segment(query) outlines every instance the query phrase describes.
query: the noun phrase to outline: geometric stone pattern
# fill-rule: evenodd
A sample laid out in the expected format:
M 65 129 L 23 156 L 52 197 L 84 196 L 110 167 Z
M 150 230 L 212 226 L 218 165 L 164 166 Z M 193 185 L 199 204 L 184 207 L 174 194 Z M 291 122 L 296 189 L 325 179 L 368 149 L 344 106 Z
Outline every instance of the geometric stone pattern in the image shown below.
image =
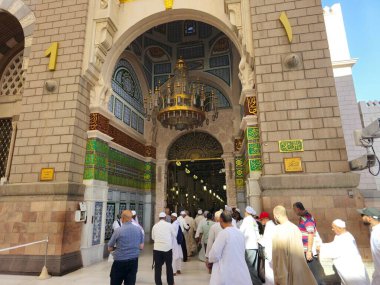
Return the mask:
M 17 54 L 7 66 L 4 71 L 0 79 L 0 96 L 9 95 L 18 95 L 22 94 L 23 90 L 24 79 L 22 66 L 23 60 L 23 50 Z
M 105 234 L 105 240 L 109 240 L 111 238 L 113 231 L 112 226 L 115 219 L 115 203 L 107 203 L 106 217 Z
M 108 162 L 108 158 L 109 148 L 106 142 L 98 139 L 89 139 L 87 143 L 85 162 L 84 178 L 85 180 L 89 179 L 93 179 L 97 180 L 106 181 L 108 180 L 108 168 L 107 170 Z
M 0 119 L 0 177 L 2 177 L 5 175 L 7 164 L 12 133 L 12 119 Z
M 168 152 L 168 160 L 185 159 L 210 158 L 220 158 L 223 153 L 223 149 L 220 143 L 214 137 L 207 133 L 203 132 L 190 132 L 192 133 L 185 134 L 178 138 L 171 146 Z
M 110 148 L 109 152 L 108 165 L 108 183 L 113 185 L 117 185 L 135 188 L 135 189 L 148 190 L 152 190 L 154 186 L 155 174 L 154 175 L 155 168 L 155 164 L 150 162 L 145 162 L 123 153 L 117 150 Z
M 244 156 L 240 156 L 242 157 L 235 157 L 235 183 L 237 190 L 244 188 L 245 182 L 244 163 Z
M 110 147 L 104 141 L 97 139 L 88 139 L 85 163 L 84 179 L 86 180 L 90 179 L 106 181 L 110 184 L 115 185 L 130 187 L 137 189 L 153 190 L 155 186 L 155 164 L 151 162 L 145 162 Z
M 98 130 L 105 134 L 109 135 L 113 138 L 112 141 L 118 144 L 143 156 L 155 158 L 156 156 L 156 151 L 155 147 L 151 146 L 147 146 L 123 132 L 117 128 L 109 124 L 109 119 L 98 113 L 90 113 L 90 121 L 89 130 Z
M 249 171 L 262 171 L 261 154 L 260 133 L 258 127 L 247 127 L 246 131 L 247 147 L 247 161 L 249 169 Z
M 92 241 L 92 245 L 95 245 L 100 244 L 102 224 L 102 214 L 103 202 L 95 202 L 94 215 L 93 230 Z
M 282 140 L 284 141 L 279 141 L 279 151 L 282 152 L 294 152 L 303 151 L 303 141 L 301 140 Z
M 303 139 L 305 152 L 296 154 L 303 160 L 306 173 L 349 172 L 336 92 L 321 3 L 315 0 L 289 1 L 277 0 L 273 1 L 251 1 L 251 10 L 253 38 L 253 44 L 255 52 L 255 59 L 254 64 L 258 103 L 261 138 L 265 143 L 262 147 L 263 159 L 263 175 L 284 174 L 283 161 L 284 157 L 292 157 L 292 154 L 280 153 L 278 147 L 278 140 Z M 293 32 L 293 41 L 289 43 L 286 33 L 279 20 L 279 16 L 282 11 L 287 13 Z M 298 54 L 300 61 L 299 65 L 291 69 L 284 64 L 285 57 L 292 53 Z

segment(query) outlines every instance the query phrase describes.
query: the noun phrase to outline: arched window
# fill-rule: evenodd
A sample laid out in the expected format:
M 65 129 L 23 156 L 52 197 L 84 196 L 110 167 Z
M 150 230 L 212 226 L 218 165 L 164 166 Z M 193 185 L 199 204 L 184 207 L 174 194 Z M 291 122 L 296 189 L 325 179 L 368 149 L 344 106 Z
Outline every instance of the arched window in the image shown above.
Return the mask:
M 121 59 L 116 66 L 112 79 L 112 88 L 114 92 L 109 101 L 109 109 L 118 119 L 123 121 L 127 125 L 142 134 L 144 133 L 144 112 L 143 97 L 140 84 L 136 74 L 131 64 L 126 59 Z

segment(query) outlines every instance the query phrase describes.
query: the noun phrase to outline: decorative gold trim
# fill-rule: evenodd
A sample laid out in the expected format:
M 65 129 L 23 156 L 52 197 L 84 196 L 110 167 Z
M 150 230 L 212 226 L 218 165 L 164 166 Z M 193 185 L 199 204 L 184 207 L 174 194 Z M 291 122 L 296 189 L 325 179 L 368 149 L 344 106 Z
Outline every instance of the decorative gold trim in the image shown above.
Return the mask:
M 289 43 L 293 42 L 292 41 L 293 36 L 292 29 L 291 25 L 288 18 L 286 14 L 286 12 L 282 11 L 284 12 L 281 12 L 279 19 L 283 26 L 284 26 L 286 33 L 288 37 Z
M 165 8 L 167 10 L 168 10 L 172 9 L 174 2 L 174 0 L 164 0 Z
M 295 157 L 291 158 L 284 158 L 284 164 L 285 172 L 303 172 L 302 163 L 302 161 L 300 157 Z
M 158 115 L 162 114 L 163 113 L 174 111 L 190 111 L 195 112 L 201 114 L 203 114 L 203 112 L 196 108 L 188 106 L 179 106 L 178 105 L 174 106 L 168 107 L 159 111 Z
M 252 115 L 257 115 L 257 108 L 256 97 L 254 96 L 250 97 L 247 97 L 247 103 L 248 113 Z

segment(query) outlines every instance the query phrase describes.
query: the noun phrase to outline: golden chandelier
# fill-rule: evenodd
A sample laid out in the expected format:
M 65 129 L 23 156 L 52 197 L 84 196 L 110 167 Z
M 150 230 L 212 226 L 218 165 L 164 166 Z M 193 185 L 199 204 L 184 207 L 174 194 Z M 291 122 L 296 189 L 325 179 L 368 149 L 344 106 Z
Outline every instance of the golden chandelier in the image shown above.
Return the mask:
M 163 127 L 182 131 L 196 128 L 202 126 L 204 121 L 208 124 L 207 112 L 212 112 L 212 118 L 213 122 L 218 116 L 217 105 L 217 96 L 213 92 L 206 92 L 204 85 L 197 82 L 189 82 L 188 70 L 184 60 L 180 58 L 177 62 L 174 71 L 174 76 L 169 78 L 167 82 L 161 86 L 156 86 L 153 93 L 150 91 L 148 96 L 144 96 L 144 106 L 148 121 L 157 114 L 157 118 L 161 123 Z

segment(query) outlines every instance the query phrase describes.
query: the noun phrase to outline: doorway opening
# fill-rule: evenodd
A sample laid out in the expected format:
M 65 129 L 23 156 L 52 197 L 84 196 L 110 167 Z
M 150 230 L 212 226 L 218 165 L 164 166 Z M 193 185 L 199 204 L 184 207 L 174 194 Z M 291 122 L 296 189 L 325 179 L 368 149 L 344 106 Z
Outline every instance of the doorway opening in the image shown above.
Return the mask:
M 214 137 L 207 133 L 203 132 L 192 132 L 184 135 L 177 139 L 172 145 L 169 150 L 168 156 L 169 162 L 168 169 L 167 190 L 166 201 L 168 207 L 175 211 L 186 209 L 192 214 L 196 213 L 198 209 L 214 211 L 224 207 L 226 199 L 226 182 L 224 161 L 221 157 L 223 153 L 222 146 Z

